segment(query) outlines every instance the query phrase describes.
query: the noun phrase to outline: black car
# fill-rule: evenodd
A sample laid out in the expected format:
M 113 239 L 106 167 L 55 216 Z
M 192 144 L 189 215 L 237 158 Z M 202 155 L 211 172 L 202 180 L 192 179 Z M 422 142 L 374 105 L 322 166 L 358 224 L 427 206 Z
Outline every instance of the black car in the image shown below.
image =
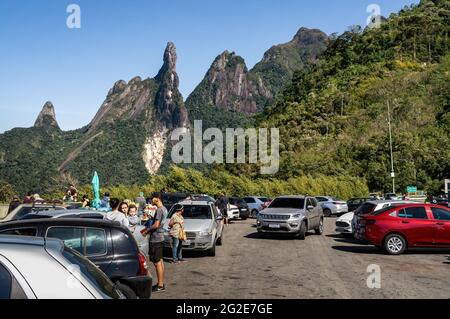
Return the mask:
M 164 205 L 167 209 L 169 212 L 173 206 L 181 201 L 186 200 L 186 199 L 191 197 L 193 195 L 190 193 L 153 193 L 153 197 L 156 197 L 161 198 Z
M 364 204 L 364 203 L 373 200 L 370 198 L 353 198 L 348 201 L 347 200 L 348 212 L 352 212 L 357 210 L 360 206 Z
M 97 266 L 115 283 L 120 291 L 129 299 L 149 299 L 151 295 L 152 278 L 148 271 L 146 258 L 139 250 L 137 243 L 129 230 L 118 223 L 104 220 L 88 219 L 38 219 L 30 220 L 16 221 L 0 224 L 0 235 L 15 235 L 56 238 L 63 240 L 66 246 L 75 250 L 85 256 Z
M 249 207 L 245 200 L 241 198 L 236 197 L 232 197 L 230 198 L 229 199 L 229 203 L 238 207 L 241 219 L 244 220 L 248 219 L 250 216 L 250 212 Z

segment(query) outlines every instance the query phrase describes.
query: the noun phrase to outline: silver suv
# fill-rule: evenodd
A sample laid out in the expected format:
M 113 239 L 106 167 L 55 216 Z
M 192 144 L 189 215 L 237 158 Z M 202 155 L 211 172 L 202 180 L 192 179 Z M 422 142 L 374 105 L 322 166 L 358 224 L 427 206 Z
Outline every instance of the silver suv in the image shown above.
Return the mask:
M 178 203 L 184 206 L 184 226 L 187 236 L 187 240 L 182 243 L 184 250 L 199 251 L 207 252 L 209 256 L 215 256 L 217 245 L 221 246 L 223 242 L 223 217 L 213 203 L 209 201 L 183 201 Z M 164 225 L 165 235 L 165 247 L 170 248 L 171 246 L 171 240 L 169 234 L 169 222 L 174 212 L 172 208 Z
M 259 233 L 278 234 L 291 234 L 301 239 L 305 239 L 307 231 L 314 230 L 319 235 L 323 234 L 324 218 L 322 209 L 315 198 L 302 196 L 285 196 L 276 198 L 268 207 L 259 213 L 257 219 L 257 229 Z

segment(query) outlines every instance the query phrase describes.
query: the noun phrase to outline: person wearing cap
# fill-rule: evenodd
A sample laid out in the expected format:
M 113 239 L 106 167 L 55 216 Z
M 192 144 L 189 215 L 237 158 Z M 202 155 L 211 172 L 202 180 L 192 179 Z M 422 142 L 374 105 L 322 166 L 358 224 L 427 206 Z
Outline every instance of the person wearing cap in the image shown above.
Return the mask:
M 12 201 L 10 203 L 8 211 L 8 214 L 18 207 L 21 203 L 20 204 L 20 199 L 18 195 L 14 195 Z
M 184 220 L 183 216 L 184 210 L 184 206 L 177 203 L 174 207 L 174 213 L 169 222 L 170 229 L 169 234 L 171 238 L 172 244 L 172 255 L 173 259 L 172 263 L 176 264 L 180 264 L 180 263 L 185 261 L 182 256 L 182 239 L 180 239 L 180 232 L 184 230 Z

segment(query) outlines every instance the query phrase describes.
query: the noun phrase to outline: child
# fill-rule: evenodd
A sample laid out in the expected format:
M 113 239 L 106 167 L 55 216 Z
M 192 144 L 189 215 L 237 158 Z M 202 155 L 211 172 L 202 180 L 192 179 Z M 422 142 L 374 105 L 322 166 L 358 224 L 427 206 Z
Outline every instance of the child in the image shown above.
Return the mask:
M 153 226 L 153 220 L 155 216 L 157 208 L 156 206 L 152 205 L 148 204 L 150 205 L 146 205 L 144 209 L 144 215 L 142 219 L 143 222 L 145 222 L 145 226 L 149 229 Z
M 128 214 L 128 219 L 130 226 L 136 226 L 141 224 L 140 218 L 138 217 L 137 212 L 137 206 L 133 204 L 132 203 L 129 207 Z

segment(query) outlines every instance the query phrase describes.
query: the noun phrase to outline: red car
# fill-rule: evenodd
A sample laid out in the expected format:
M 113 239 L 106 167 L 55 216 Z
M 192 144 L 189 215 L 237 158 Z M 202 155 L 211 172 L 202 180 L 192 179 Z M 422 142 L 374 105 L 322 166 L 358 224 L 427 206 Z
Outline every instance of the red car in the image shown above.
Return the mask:
M 385 250 L 388 254 L 395 255 L 399 255 L 409 248 L 421 247 L 438 248 L 450 248 L 450 209 L 439 205 L 419 204 L 407 204 L 394 207 L 388 207 L 364 216 L 361 220 L 360 226 L 356 234 L 357 239 L 368 241 L 374 245 Z

